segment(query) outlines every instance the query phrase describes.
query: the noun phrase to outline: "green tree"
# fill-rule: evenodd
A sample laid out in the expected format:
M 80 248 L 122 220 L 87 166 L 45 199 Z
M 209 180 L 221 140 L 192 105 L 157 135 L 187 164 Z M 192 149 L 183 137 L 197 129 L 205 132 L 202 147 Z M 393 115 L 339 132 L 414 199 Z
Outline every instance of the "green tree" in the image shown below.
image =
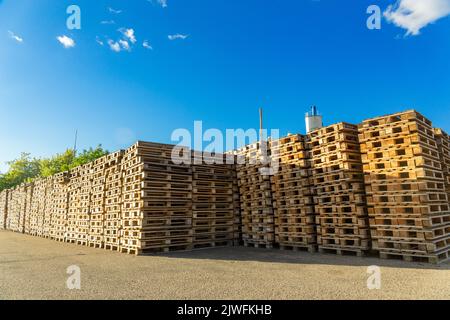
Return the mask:
M 38 177 L 47 177 L 62 172 L 67 171 L 77 166 L 88 163 L 108 154 L 108 151 L 104 149 L 100 145 L 95 148 L 91 148 L 84 150 L 78 155 L 71 149 L 66 150 L 64 153 L 58 154 L 50 158 L 45 158 L 41 159 L 31 158 L 31 155 L 27 153 L 22 153 L 20 158 L 9 162 L 8 161 L 9 169 L 5 174 L 0 174 L 0 191 L 5 189 L 12 188 L 24 182 L 29 182 Z
M 9 166 L 9 170 L 4 174 L 0 175 L 0 190 L 8 188 L 12 188 L 24 182 L 27 182 L 40 175 L 40 160 L 31 157 L 30 153 L 22 153 L 19 159 L 14 160 L 7 163 Z

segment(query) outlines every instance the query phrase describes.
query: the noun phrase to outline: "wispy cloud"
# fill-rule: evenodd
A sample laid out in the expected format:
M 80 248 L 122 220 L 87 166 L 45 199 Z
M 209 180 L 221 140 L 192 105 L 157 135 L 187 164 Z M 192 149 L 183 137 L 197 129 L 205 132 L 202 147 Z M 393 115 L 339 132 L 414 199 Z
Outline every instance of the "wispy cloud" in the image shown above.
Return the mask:
M 168 6 L 167 1 L 168 0 L 157 0 L 158 3 L 164 8 L 166 8 Z
M 136 41 L 135 33 L 134 29 L 130 28 L 129 29 L 123 28 L 122 28 L 118 30 L 122 33 L 124 37 L 134 44 L 137 40 Z
M 442 18 L 450 15 L 450 0 L 398 0 L 395 4 L 388 7 L 384 13 L 385 18 L 390 22 L 394 23 L 397 26 L 407 30 L 406 35 L 416 35 L 420 34 L 420 30 L 430 24 L 433 23 Z
M 113 20 L 104 20 L 100 22 L 101 24 L 108 25 L 115 24 L 115 21 Z
M 96 40 L 96 42 L 101 46 L 105 45 L 104 44 L 104 43 L 97 35 Z
M 68 37 L 65 35 L 61 36 L 58 36 L 57 39 L 66 49 L 71 48 L 75 46 L 75 41 L 69 37 Z
M 149 40 L 145 40 L 142 45 L 143 45 L 144 48 L 151 50 L 153 50 L 153 48 L 148 41 Z
M 20 43 L 24 43 L 22 42 L 24 41 L 22 37 L 20 37 L 13 32 L 12 31 L 8 31 L 9 37 Z
M 113 7 L 108 7 L 108 11 L 113 14 L 118 14 L 122 13 L 122 10 L 118 10 L 111 8 Z
M 172 41 L 175 40 L 181 39 L 182 40 L 186 39 L 190 36 L 188 35 L 179 34 L 175 34 L 173 35 L 168 35 L 168 39 Z
M 156 0 L 156 3 L 162 7 L 163 8 L 167 8 L 168 6 L 168 0 Z M 149 2 L 153 4 L 154 5 L 155 5 L 155 1 L 153 0 L 146 0 Z

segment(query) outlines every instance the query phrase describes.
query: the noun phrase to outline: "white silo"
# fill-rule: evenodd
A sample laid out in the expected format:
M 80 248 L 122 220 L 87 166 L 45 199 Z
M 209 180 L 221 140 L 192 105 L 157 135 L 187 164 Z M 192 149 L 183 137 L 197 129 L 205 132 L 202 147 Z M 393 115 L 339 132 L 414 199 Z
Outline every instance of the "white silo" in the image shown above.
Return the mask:
M 323 119 L 321 114 L 320 116 L 315 105 L 314 107 L 311 107 L 311 112 L 307 112 L 305 116 L 306 129 L 307 133 L 309 133 L 315 130 L 323 127 Z

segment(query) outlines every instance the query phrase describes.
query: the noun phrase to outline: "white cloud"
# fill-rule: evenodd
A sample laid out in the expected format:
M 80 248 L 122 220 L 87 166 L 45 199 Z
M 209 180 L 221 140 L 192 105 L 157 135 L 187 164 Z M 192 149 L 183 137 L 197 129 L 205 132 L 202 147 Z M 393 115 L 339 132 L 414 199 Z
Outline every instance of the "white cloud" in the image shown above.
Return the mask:
M 99 23 L 106 25 L 115 24 L 115 21 L 113 20 L 104 20 Z
M 156 0 L 157 4 L 161 6 L 163 8 L 167 8 L 168 6 L 168 0 Z M 146 0 L 149 2 L 153 4 L 153 5 L 155 4 L 154 1 L 155 0 Z
M 179 39 L 183 40 L 189 37 L 189 35 L 177 34 L 173 34 L 175 35 L 170 35 L 169 34 L 168 39 L 172 41 L 175 40 Z
M 119 43 L 112 40 L 108 40 L 108 44 L 111 50 L 115 52 L 119 52 L 121 51 L 121 47 Z
M 124 50 L 129 51 L 130 51 L 130 47 L 129 43 L 125 40 L 119 40 L 119 43 Z
M 57 39 L 64 47 L 65 48 L 71 48 L 75 46 L 75 42 L 74 40 L 70 38 L 65 35 L 61 36 L 58 36 Z
M 158 3 L 164 8 L 166 8 L 168 6 L 167 1 L 168 0 L 157 0 Z
M 388 7 L 384 13 L 385 18 L 390 22 L 394 23 L 397 26 L 407 30 L 406 35 L 416 35 L 420 34 L 420 30 L 430 24 L 450 14 L 450 0 L 398 0 L 395 4 Z
M 134 29 L 131 28 L 129 29 L 122 28 L 118 30 L 123 34 L 125 38 L 129 39 L 130 42 L 134 44 L 137 40 L 136 41 L 135 33 Z
M 11 31 L 8 31 L 8 33 L 11 39 L 13 39 L 20 43 L 23 43 L 23 38 L 22 38 L 15 34 Z
M 113 14 L 118 14 L 122 13 L 122 10 L 116 10 L 111 7 L 108 7 L 108 11 Z
M 153 48 L 147 40 L 145 40 L 142 45 L 143 45 L 144 48 L 151 50 L 153 50 Z

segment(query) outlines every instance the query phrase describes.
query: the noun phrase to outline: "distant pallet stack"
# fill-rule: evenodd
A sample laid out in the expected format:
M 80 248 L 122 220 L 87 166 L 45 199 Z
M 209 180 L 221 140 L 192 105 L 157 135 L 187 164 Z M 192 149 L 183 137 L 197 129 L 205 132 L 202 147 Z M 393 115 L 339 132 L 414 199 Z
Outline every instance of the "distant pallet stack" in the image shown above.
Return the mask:
M 193 181 L 189 191 L 192 192 L 193 204 L 193 248 L 202 248 L 220 246 L 229 246 L 233 245 L 235 234 L 234 225 L 235 211 L 234 213 L 233 181 L 234 175 L 233 166 L 226 164 L 226 156 L 222 155 L 217 155 L 213 158 L 204 158 L 201 153 L 195 152 L 193 168 Z
M 315 206 L 317 214 L 316 220 L 319 251 L 341 254 L 351 254 L 362 256 L 370 249 L 370 236 L 367 206 L 364 185 L 364 178 L 358 136 L 358 126 L 346 123 L 340 123 L 313 131 L 308 135 L 310 136 L 312 172 L 314 191 Z
M 34 183 L 30 183 L 25 186 L 25 201 L 24 206 L 22 209 L 24 213 L 24 227 L 23 232 L 27 234 L 30 234 L 31 230 L 31 222 L 30 218 L 32 209 L 33 194 L 34 188 Z
M 53 177 L 53 181 L 52 194 L 53 202 L 51 207 L 52 213 L 50 236 L 51 239 L 62 242 L 66 241 L 66 225 L 68 210 L 68 192 L 69 172 L 63 172 L 57 174 Z
M 105 206 L 104 229 L 104 245 L 105 249 L 118 251 L 120 247 L 120 232 L 122 225 L 121 219 L 122 205 L 122 197 L 123 179 L 122 166 L 121 164 L 123 156 L 123 151 L 119 151 L 106 156 L 105 167 L 105 177 L 106 181 L 105 186 Z
M 8 201 L 8 205 L 7 228 L 12 231 L 17 232 L 21 232 L 20 229 L 20 219 L 21 211 L 20 213 L 21 205 L 22 193 L 21 188 L 22 187 L 18 186 L 11 190 L 10 195 Z
M 43 218 L 43 214 L 44 210 L 40 210 L 40 205 L 43 203 L 45 207 L 45 200 L 46 184 L 44 179 L 39 179 L 35 181 L 34 186 L 33 198 L 31 206 L 30 217 L 30 223 L 29 234 L 34 236 L 38 236 L 39 222 L 42 226 Z M 42 218 L 38 217 L 42 212 Z
M 81 168 L 80 166 L 73 169 L 69 171 L 70 179 L 68 186 L 69 200 L 67 219 L 66 234 L 66 242 L 73 243 L 77 243 L 77 219 L 80 208 L 80 200 L 81 178 Z
M 4 190 L 0 192 L 0 229 L 6 229 L 7 209 L 8 194 L 9 192 L 8 190 Z
M 76 221 L 76 236 L 78 245 L 89 245 L 90 216 L 91 218 L 91 196 L 93 176 L 93 164 L 92 162 L 81 166 L 80 177 L 80 192 L 79 197 L 80 201 Z
M 90 201 L 90 213 L 89 226 L 88 245 L 91 247 L 100 248 L 104 248 L 104 237 L 105 215 L 105 187 L 106 181 L 105 177 L 106 161 L 106 155 L 93 161 L 92 169 L 92 173 Z
M 306 138 L 301 135 L 291 135 L 277 140 L 270 141 L 270 148 L 273 161 L 277 161 L 276 171 L 271 178 L 272 182 L 272 187 L 275 222 L 275 237 L 277 245 L 282 249 L 305 250 L 315 253 L 316 247 L 315 217 L 313 196 L 310 175 L 309 150 L 307 149 Z
M 255 143 L 244 147 L 236 151 L 237 159 L 237 164 L 236 168 L 241 201 L 242 235 L 243 241 L 245 246 L 269 248 L 273 248 L 275 240 L 274 227 L 274 216 L 272 200 L 272 195 L 270 179 L 270 175 L 264 174 L 267 167 L 263 157 L 268 155 L 261 151 L 261 143 Z
M 42 225 L 39 226 L 38 235 L 45 238 L 50 238 L 53 209 L 54 200 L 53 181 L 53 177 L 48 177 L 44 179 L 45 181 L 46 192 L 45 197 L 45 209 L 43 212 L 43 218 Z
M 436 141 L 431 122 L 420 114 L 414 111 L 408 111 L 402 113 L 366 120 L 360 126 L 360 140 L 362 150 L 372 236 L 374 249 L 378 250 L 382 258 L 401 257 L 405 260 L 414 261 L 425 261 L 435 263 L 449 259 L 450 243 L 450 211 L 444 181 L 444 175 Z
M 446 132 L 441 129 L 434 129 L 435 136 L 437 143 L 440 158 L 444 175 L 445 184 L 447 196 L 447 198 L 450 202 L 450 136 Z
M 237 175 L 236 164 L 234 164 L 233 167 L 233 200 L 234 222 L 234 244 L 235 246 L 239 246 L 241 244 L 242 240 L 242 228 L 241 207 L 240 200 L 239 187 Z M 234 163 L 236 163 L 236 157 L 234 157 Z
M 171 159 L 173 146 L 161 144 L 139 142 L 126 150 L 123 162 L 124 179 L 123 196 L 123 209 L 122 216 L 123 228 L 121 232 L 121 251 L 136 254 L 144 254 L 162 251 L 185 250 L 192 248 L 192 192 L 188 187 L 192 182 L 192 170 L 190 165 L 180 164 L 174 164 Z

